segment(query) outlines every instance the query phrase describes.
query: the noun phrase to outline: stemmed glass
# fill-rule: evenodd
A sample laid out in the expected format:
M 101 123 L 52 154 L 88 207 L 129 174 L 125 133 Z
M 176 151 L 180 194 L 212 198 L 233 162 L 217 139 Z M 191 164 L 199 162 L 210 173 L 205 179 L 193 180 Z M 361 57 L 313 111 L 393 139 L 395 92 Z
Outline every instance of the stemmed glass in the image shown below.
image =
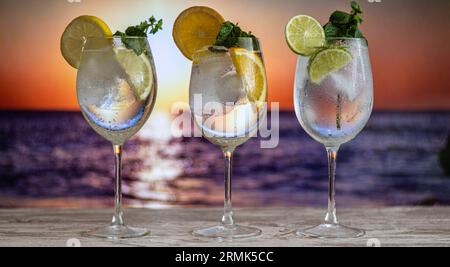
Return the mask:
M 157 85 L 155 68 L 150 47 L 146 38 L 142 37 L 109 37 L 107 38 L 87 38 L 84 43 L 81 59 L 77 75 L 77 98 L 83 115 L 91 127 L 100 135 L 112 143 L 115 160 L 115 209 L 111 224 L 107 226 L 85 233 L 86 235 L 114 239 L 144 236 L 150 232 L 146 229 L 125 226 L 121 205 L 122 199 L 121 180 L 122 149 L 126 140 L 133 136 L 144 124 L 152 111 L 156 98 Z
M 365 231 L 341 225 L 337 220 L 335 204 L 335 181 L 336 159 L 339 148 L 342 144 L 351 140 L 364 128 L 371 114 L 373 103 L 373 82 L 367 41 L 363 39 L 351 38 L 327 38 L 325 46 L 347 51 L 351 56 L 351 60 L 345 67 L 330 73 L 318 84 L 311 82 L 308 69 L 310 62 L 310 57 L 298 56 L 294 94 L 295 109 L 296 114 L 304 130 L 313 138 L 325 146 L 328 159 L 329 185 L 328 202 L 328 210 L 323 223 L 317 226 L 303 230 L 298 230 L 297 235 L 322 238 L 333 238 L 356 237 L 363 236 Z M 328 63 L 333 64 L 332 57 Z
M 263 60 L 259 41 L 255 38 L 239 38 L 238 43 L 239 48 L 229 48 L 214 46 L 208 46 L 194 52 L 190 86 L 190 106 L 193 119 L 205 138 L 221 148 L 225 161 L 225 179 L 224 183 L 225 189 L 224 212 L 220 225 L 192 230 L 195 236 L 220 239 L 232 239 L 252 237 L 261 234 L 261 229 L 236 224 L 233 217 L 231 197 L 232 163 L 233 153 L 238 146 L 244 143 L 257 133 L 260 121 L 267 113 L 267 85 Z

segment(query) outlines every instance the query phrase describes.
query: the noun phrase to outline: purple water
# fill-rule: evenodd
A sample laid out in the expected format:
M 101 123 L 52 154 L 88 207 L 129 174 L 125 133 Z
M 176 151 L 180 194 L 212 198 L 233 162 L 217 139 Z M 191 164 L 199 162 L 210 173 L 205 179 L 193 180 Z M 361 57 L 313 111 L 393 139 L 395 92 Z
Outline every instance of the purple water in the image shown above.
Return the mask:
M 0 116 L 0 207 L 74 207 L 111 206 L 113 193 L 113 159 L 111 146 L 91 129 L 79 112 L 23 112 L 1 111 Z M 338 156 L 337 200 L 340 207 L 359 206 L 417 205 L 450 204 L 450 177 L 445 177 L 438 164 L 437 153 L 444 146 L 446 137 L 450 132 L 450 112 L 375 112 L 364 130 L 352 141 L 342 146 Z M 124 191 L 127 205 L 141 207 L 161 207 L 179 205 L 221 206 L 223 199 L 223 161 L 219 148 L 200 138 L 169 139 L 162 129 L 171 126 L 167 116 L 155 114 L 152 122 L 135 137 L 126 144 L 124 152 Z M 280 145 L 274 149 L 259 149 L 259 139 L 253 138 L 236 150 L 234 161 L 233 198 L 235 206 L 325 206 L 327 197 L 326 158 L 324 148 L 308 136 L 301 128 L 293 112 L 280 113 Z

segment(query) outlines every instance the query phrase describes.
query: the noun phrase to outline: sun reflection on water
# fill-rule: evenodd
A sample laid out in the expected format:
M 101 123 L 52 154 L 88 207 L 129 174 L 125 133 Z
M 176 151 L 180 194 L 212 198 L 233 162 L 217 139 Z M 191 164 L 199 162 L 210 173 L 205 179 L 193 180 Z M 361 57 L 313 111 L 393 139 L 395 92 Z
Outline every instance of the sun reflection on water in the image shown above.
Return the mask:
M 178 177 L 182 174 L 183 167 L 181 162 L 177 161 L 174 157 L 181 148 L 180 144 L 175 142 L 171 142 L 172 138 L 171 127 L 172 119 L 169 113 L 161 112 L 154 112 L 151 116 L 149 120 L 137 134 L 137 138 L 144 142 L 140 147 L 137 152 L 139 158 L 143 159 L 142 166 L 138 172 L 133 175 L 137 180 L 130 182 L 126 188 L 124 186 L 124 193 L 142 201 L 133 201 L 129 204 L 133 206 L 146 207 L 157 207 L 162 206 L 167 207 L 168 203 L 177 201 L 174 193 L 168 185 L 168 182 Z

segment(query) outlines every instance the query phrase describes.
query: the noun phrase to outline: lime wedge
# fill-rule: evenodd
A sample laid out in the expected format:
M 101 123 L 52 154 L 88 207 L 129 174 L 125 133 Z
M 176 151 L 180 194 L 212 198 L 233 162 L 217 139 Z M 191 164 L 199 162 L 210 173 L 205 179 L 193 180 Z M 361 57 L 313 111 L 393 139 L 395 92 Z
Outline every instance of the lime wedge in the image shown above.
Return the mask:
M 351 62 L 352 58 L 351 54 L 345 50 L 340 48 L 328 48 L 330 49 L 325 49 L 319 52 L 314 56 L 310 60 L 308 68 L 309 76 L 311 81 L 316 84 L 320 84 L 326 76 L 333 72 L 337 71 L 344 67 Z
M 145 52 L 138 56 L 133 50 L 124 48 L 115 48 L 114 50 L 116 58 L 120 65 L 128 76 L 130 82 L 136 95 L 139 99 L 143 101 L 147 98 L 151 91 L 151 87 L 153 86 L 153 73 L 150 61 Z
M 287 23 L 285 31 L 285 35 L 287 43 L 290 48 L 293 52 L 298 54 L 307 56 L 312 54 L 319 48 L 323 46 L 325 42 L 325 34 L 323 28 L 319 22 L 315 19 L 309 16 L 305 15 L 299 15 L 294 17 Z

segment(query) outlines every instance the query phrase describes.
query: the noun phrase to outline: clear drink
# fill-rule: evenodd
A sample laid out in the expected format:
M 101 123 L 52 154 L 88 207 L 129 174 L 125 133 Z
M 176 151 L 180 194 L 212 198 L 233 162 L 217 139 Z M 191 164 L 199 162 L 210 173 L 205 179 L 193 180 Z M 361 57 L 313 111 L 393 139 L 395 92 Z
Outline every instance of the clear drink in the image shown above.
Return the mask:
M 308 77 L 308 67 L 309 57 L 299 56 L 297 64 L 296 77 L 294 93 L 294 101 L 296 114 L 302 126 L 307 133 L 316 140 L 326 146 L 336 146 L 347 142 L 354 138 L 365 126 L 371 114 L 373 102 L 373 85 L 371 73 L 371 67 L 367 45 L 363 42 L 350 43 L 347 41 L 347 46 L 349 51 L 353 56 L 352 61 L 344 68 L 330 74 L 318 85 L 310 81 Z
M 224 52 L 209 52 L 207 47 L 201 53 L 205 53 L 205 56 L 199 57 L 197 61 L 193 63 L 191 75 L 190 92 L 190 105 L 193 112 L 193 117 L 196 124 L 202 131 L 203 136 L 211 142 L 220 146 L 235 147 L 243 143 L 256 134 L 259 118 L 265 114 L 265 105 L 260 107 L 257 101 L 248 96 L 244 82 L 237 72 L 230 53 L 223 48 L 215 48 L 218 49 L 224 49 Z
M 142 97 L 137 91 L 133 82 L 127 73 L 117 60 L 116 53 L 117 49 L 125 49 L 116 46 L 115 50 L 109 47 L 97 49 L 85 49 L 81 61 L 77 77 L 77 93 L 81 110 L 85 118 L 94 130 L 103 137 L 114 144 L 122 144 L 139 130 L 147 120 L 152 110 L 156 97 L 155 83 L 153 81 L 149 86 L 148 96 Z M 147 58 L 148 62 L 152 62 L 151 56 L 142 53 L 142 56 Z M 150 80 L 155 81 L 155 76 Z M 146 75 L 155 75 L 151 73 Z

